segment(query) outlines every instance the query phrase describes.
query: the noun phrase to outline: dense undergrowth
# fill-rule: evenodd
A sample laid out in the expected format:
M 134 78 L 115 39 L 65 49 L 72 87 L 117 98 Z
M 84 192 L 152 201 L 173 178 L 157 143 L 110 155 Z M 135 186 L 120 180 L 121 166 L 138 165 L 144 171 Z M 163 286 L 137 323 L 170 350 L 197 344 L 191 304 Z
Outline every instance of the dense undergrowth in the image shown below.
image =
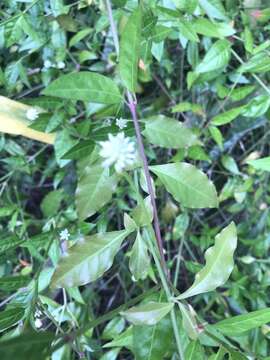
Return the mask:
M 270 71 L 270 8 L 267 0 L 172 0 L 126 1 L 2 0 L 0 4 L 0 196 L 0 332 L 0 359 L 54 360 L 89 359 L 152 359 L 267 359 L 270 353 L 270 298 L 270 262 L 269 258 L 270 236 L 269 207 Z

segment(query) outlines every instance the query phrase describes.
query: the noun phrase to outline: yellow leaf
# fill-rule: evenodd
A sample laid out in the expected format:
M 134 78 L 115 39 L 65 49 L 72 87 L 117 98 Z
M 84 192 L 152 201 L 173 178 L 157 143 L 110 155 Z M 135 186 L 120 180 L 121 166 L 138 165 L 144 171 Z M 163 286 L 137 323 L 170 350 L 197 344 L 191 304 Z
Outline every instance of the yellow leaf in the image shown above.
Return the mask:
M 46 133 L 34 130 L 28 127 L 31 123 L 26 117 L 26 113 L 32 106 L 25 105 L 19 102 L 0 96 L 0 132 L 16 135 L 21 135 L 44 143 L 53 144 L 55 139 L 55 133 Z M 43 112 L 41 108 L 37 109 L 41 112 Z

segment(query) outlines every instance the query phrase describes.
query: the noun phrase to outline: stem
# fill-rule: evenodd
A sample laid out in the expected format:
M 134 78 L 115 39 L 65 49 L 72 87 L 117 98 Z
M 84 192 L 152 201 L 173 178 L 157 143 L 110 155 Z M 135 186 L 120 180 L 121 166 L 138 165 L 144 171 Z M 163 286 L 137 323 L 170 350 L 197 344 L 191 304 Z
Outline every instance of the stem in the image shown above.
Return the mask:
M 165 275 L 161 266 L 160 261 L 158 257 L 155 249 L 151 240 L 151 238 L 148 238 L 148 243 L 158 271 L 162 284 L 163 287 L 168 301 L 171 301 L 172 297 Z M 184 360 L 184 356 L 182 347 L 181 343 L 181 339 L 179 333 L 179 329 L 177 325 L 177 319 L 175 311 L 175 308 L 173 307 L 170 313 L 171 320 L 173 328 L 174 335 L 178 352 L 180 360 Z M 151 226 L 148 230 L 153 234 L 153 230 Z M 148 231 L 147 234 L 149 236 Z
M 140 154 L 143 163 L 143 167 L 146 179 L 147 186 L 150 197 L 153 210 L 153 223 L 158 247 L 160 255 L 162 267 L 167 276 L 168 276 L 167 268 L 163 250 L 163 244 L 161 235 L 159 222 L 157 209 L 154 192 L 151 180 L 151 177 L 145 152 L 142 138 L 139 123 L 137 116 L 136 106 L 136 102 L 133 100 L 132 95 L 128 90 L 127 92 L 128 102 L 128 106 L 130 110 L 132 117 L 134 126 Z
M 114 44 L 117 56 L 118 58 L 119 56 L 119 48 L 120 50 L 119 43 L 117 30 L 113 17 L 112 9 L 111 5 L 110 0 L 106 0 L 106 5 L 108 13 L 109 20 L 111 28 L 113 39 Z

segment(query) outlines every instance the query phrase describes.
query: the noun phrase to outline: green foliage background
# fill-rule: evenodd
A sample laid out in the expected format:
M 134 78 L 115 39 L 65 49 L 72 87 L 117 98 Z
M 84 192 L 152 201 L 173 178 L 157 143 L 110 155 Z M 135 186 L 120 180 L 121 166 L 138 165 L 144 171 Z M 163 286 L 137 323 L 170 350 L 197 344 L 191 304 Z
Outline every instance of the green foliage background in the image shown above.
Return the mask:
M 214 244 L 215 236 L 232 221 L 237 225 L 238 243 L 234 258 L 234 266 L 229 280 L 218 283 L 219 273 L 211 273 L 211 279 L 221 285 L 217 290 L 198 294 L 188 300 L 196 312 L 197 325 L 188 325 L 183 320 L 186 310 L 188 322 L 195 320 L 185 302 L 177 309 L 176 318 L 185 359 L 266 359 L 270 356 L 269 299 L 269 262 L 270 232 L 268 186 L 269 182 L 270 94 L 269 82 L 270 58 L 270 8 L 267 0 L 159 0 L 140 1 L 142 19 L 136 19 L 139 3 L 134 0 L 112 0 L 113 16 L 120 39 L 120 57 L 117 54 L 105 1 L 84 1 L 40 0 L 30 1 L 2 0 L 0 7 L 0 95 L 45 110 L 29 127 L 57 135 L 53 146 L 25 138 L 0 133 L 0 200 L 0 303 L 1 359 L 103 359 L 178 359 L 171 320 L 167 314 L 168 304 L 159 309 L 160 323 L 148 326 L 147 321 L 156 317 L 143 309 L 144 322 L 129 324 L 122 315 L 133 305 L 144 306 L 151 301 L 162 304 L 167 301 L 153 257 L 153 250 L 145 240 L 152 218 L 150 203 L 138 197 L 138 188 L 147 197 L 145 182 L 140 164 L 122 176 L 102 167 L 98 150 L 99 142 L 120 131 L 115 122 L 116 118 L 128 119 L 125 135 L 135 139 L 135 133 L 124 90 L 136 93 L 138 113 L 147 156 L 155 183 L 156 199 L 168 270 L 172 280 L 172 292 L 177 297 L 192 285 L 194 277 L 203 267 L 205 251 Z M 172 170 L 157 165 L 186 162 L 193 166 L 185 184 L 177 182 L 184 168 L 178 169 L 174 180 L 165 178 Z M 93 269 L 91 258 L 93 243 L 100 248 L 99 234 L 105 233 L 104 242 L 113 240 L 109 255 L 101 248 L 99 269 Z M 71 245 L 75 262 L 88 253 L 89 267 L 67 276 L 71 261 L 63 256 Z M 261 310 L 241 325 L 241 317 L 226 325 L 224 319 Z M 232 261 L 225 248 L 219 272 L 228 271 Z M 61 242 L 60 232 L 67 228 L 71 236 Z M 107 77 L 102 78 L 84 73 L 78 76 L 78 71 L 95 73 Z M 187 193 L 189 184 L 199 193 Z M 133 220 L 141 230 L 135 234 Z M 64 264 L 58 273 L 53 273 L 59 264 Z M 90 241 L 83 245 L 79 242 L 86 237 Z M 106 87 L 110 90 L 110 95 L 102 93 Z M 43 323 L 37 327 L 37 318 Z M 137 38 L 138 28 L 142 38 Z

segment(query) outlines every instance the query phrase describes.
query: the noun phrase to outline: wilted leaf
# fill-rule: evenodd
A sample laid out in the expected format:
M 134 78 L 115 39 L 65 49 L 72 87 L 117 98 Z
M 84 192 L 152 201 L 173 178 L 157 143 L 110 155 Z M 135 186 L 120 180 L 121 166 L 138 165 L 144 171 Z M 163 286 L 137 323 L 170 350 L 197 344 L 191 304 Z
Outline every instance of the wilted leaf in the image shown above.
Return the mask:
M 156 174 L 166 188 L 181 205 L 186 207 L 195 208 L 217 207 L 218 205 L 216 190 L 212 182 L 207 177 L 205 174 L 192 165 L 184 162 L 182 163 L 176 163 L 161 165 L 151 166 L 150 170 Z
M 215 290 L 218 287 L 223 285 L 228 279 L 233 269 L 234 263 L 233 259 L 233 255 L 237 245 L 237 236 L 235 224 L 231 223 L 218 234 L 215 238 L 215 244 L 206 251 L 205 255 L 206 263 L 202 270 L 196 275 L 195 280 L 192 286 L 182 294 L 178 296 L 178 299 L 183 299 L 199 294 Z

